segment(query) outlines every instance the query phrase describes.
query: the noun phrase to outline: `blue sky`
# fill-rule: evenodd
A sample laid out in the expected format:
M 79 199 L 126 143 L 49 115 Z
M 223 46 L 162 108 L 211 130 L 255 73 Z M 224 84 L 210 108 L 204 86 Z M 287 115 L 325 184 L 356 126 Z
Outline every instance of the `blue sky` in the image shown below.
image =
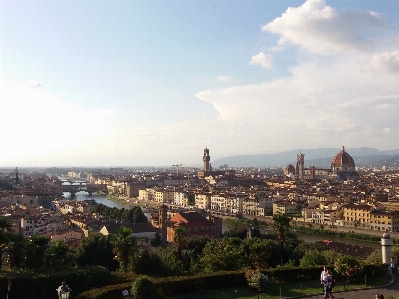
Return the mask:
M 93 1 L 13 1 L 2 0 L 0 4 L 1 82 L 1 121 L 0 166 L 132 166 L 184 164 L 200 164 L 204 147 L 210 148 L 211 160 L 228 155 L 269 153 L 299 148 L 340 147 L 343 142 L 347 148 L 367 146 L 382 150 L 399 148 L 399 120 L 398 115 L 399 83 L 399 38 L 398 21 L 399 1 L 251 1 Z

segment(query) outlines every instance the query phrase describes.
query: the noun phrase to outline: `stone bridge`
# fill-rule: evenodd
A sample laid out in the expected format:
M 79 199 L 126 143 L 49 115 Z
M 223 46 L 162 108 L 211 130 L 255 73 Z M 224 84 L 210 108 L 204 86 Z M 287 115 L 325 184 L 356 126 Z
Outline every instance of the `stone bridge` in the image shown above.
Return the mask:
M 62 192 L 67 192 L 71 193 L 71 198 L 75 198 L 76 193 L 81 191 L 88 192 L 90 197 L 93 193 L 95 193 L 102 192 L 106 194 L 108 194 L 108 189 L 106 184 L 89 184 L 79 183 L 81 184 L 66 185 L 62 185 Z

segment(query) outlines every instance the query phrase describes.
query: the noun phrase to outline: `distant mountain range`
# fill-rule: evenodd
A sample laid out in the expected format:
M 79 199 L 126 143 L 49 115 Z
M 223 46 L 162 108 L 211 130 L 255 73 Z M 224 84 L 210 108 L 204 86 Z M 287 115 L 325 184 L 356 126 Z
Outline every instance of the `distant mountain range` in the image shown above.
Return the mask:
M 296 162 L 296 155 L 300 153 L 305 154 L 305 167 L 314 166 L 324 168 L 330 168 L 332 159 L 341 150 L 338 148 L 321 148 L 319 149 L 298 149 L 272 154 L 246 155 L 240 155 L 224 157 L 214 160 L 211 164 L 214 169 L 222 165 L 226 164 L 230 167 L 284 167 L 290 164 L 295 166 Z M 360 167 L 367 166 L 374 166 L 379 167 L 384 166 L 390 166 L 394 165 L 399 166 L 399 149 L 382 151 L 373 148 L 363 147 L 361 148 L 345 148 L 345 151 L 351 155 L 356 165 Z

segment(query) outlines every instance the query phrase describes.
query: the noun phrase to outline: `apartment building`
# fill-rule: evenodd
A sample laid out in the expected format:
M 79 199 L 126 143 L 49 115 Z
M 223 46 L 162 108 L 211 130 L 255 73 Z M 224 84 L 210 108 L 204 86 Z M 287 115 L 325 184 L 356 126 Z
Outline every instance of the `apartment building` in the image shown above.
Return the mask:
M 346 226 L 350 226 L 352 225 L 356 227 L 363 228 L 369 228 L 370 224 L 370 214 L 372 207 L 373 209 L 375 208 L 371 205 L 365 204 L 360 204 L 350 203 L 342 206 L 342 215 L 343 225 Z
M 301 214 L 301 209 L 299 205 L 296 202 L 284 201 L 273 202 L 273 215 L 280 214 L 292 214 L 290 215 L 297 214 Z
M 198 193 L 196 194 L 195 195 L 195 206 L 200 209 L 209 210 L 211 207 L 211 193 Z
M 379 210 L 374 210 L 370 212 L 370 229 L 374 230 L 385 231 L 398 232 L 399 230 L 399 211 Z
M 174 194 L 175 192 L 171 190 L 161 189 L 154 189 L 154 192 L 153 201 L 159 203 L 166 203 L 173 204 L 174 200 Z
M 187 204 L 187 193 L 184 191 L 174 191 L 173 198 L 173 204 L 179 206 L 186 206 Z

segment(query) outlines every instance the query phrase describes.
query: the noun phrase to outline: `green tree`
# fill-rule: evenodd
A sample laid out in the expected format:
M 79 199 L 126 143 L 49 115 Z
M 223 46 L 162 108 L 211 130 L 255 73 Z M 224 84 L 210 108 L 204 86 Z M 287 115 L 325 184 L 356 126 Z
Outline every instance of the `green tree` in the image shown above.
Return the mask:
M 143 213 L 141 208 L 137 206 L 135 206 L 132 208 L 133 214 L 131 223 L 147 223 L 148 221 L 147 217 Z M 130 218 L 129 221 L 130 223 Z
M 151 239 L 150 243 L 152 247 L 157 247 L 162 245 L 162 238 L 159 232 L 156 232 L 153 239 Z
M 174 233 L 174 237 L 173 241 L 176 247 L 178 255 L 179 260 L 181 261 L 182 259 L 182 250 L 184 246 L 185 238 L 185 228 L 182 226 L 178 226 L 173 228 Z
M 3 252 L 4 252 L 3 257 L 4 261 L 7 266 L 7 268 L 12 269 L 21 268 L 21 267 L 24 263 L 26 255 L 25 248 L 26 248 L 25 243 L 25 239 L 20 235 L 12 234 L 9 238 L 9 240 L 6 246 L 4 247 Z
M 7 245 L 12 234 L 12 230 L 11 228 L 12 226 L 10 222 L 7 218 L 1 217 L 0 218 L 0 262 L 4 261 L 3 260 L 3 250 L 6 245 Z
M 53 243 L 49 247 L 44 254 L 44 265 L 49 268 L 59 268 L 71 266 L 73 261 L 70 254 L 71 254 L 69 247 L 62 241 L 57 241 Z
M 154 299 L 155 297 L 155 286 L 153 282 L 146 276 L 140 276 L 132 283 L 131 292 L 132 297 L 135 299 Z
M 320 251 L 316 250 L 312 250 L 305 254 L 300 261 L 300 266 L 303 267 L 309 267 L 319 265 L 325 265 L 326 263 L 327 262 L 325 257 Z
M 275 230 L 277 231 L 277 235 L 280 242 L 281 256 L 281 267 L 283 264 L 283 259 L 284 243 L 286 236 L 290 229 L 290 223 L 291 219 L 288 215 L 284 214 L 275 214 L 273 217 L 273 221 L 272 225 Z
M 111 271 L 115 271 L 117 264 L 116 260 L 114 258 L 113 248 L 111 242 L 112 236 L 96 235 L 91 235 L 87 238 L 82 239 L 79 246 L 76 251 L 74 255 L 76 263 L 80 266 L 102 266 L 106 268 Z
M 382 255 L 381 251 L 382 250 L 376 249 L 369 255 L 367 257 L 363 262 L 364 265 L 379 265 L 383 264 L 382 261 Z
M 195 206 L 195 194 L 191 193 L 189 193 L 187 194 L 188 204 L 190 206 Z
M 259 223 L 257 218 L 254 218 L 251 222 L 251 226 L 254 228 L 258 229 L 259 227 Z
M 235 244 L 235 242 L 230 242 L 228 239 L 224 238 L 223 239 L 213 240 L 209 241 L 204 248 L 202 257 L 200 258 L 200 262 L 206 273 L 207 272 L 237 270 L 242 269 L 248 266 L 248 262 L 241 250 L 240 245 Z
M 119 261 L 120 265 L 124 272 L 127 272 L 129 265 L 129 261 L 134 255 L 137 251 L 137 243 L 136 239 L 132 237 L 132 229 L 121 226 L 113 237 L 111 243 L 113 246 L 113 251 L 116 255 L 116 259 Z
M 241 249 L 245 255 L 246 259 L 249 261 L 251 265 L 257 269 L 262 269 L 268 267 L 270 263 L 270 258 L 272 254 L 273 250 L 273 241 L 256 238 L 247 238 L 242 241 L 241 245 Z
M 344 281 L 352 282 L 356 281 L 360 278 L 362 278 L 364 274 L 364 270 L 356 259 L 349 256 L 344 255 L 339 257 L 335 260 L 334 267 L 335 272 L 339 278 L 344 279 Z
M 25 266 L 32 269 L 39 268 L 44 265 L 44 255 L 47 249 L 49 248 L 50 244 L 50 239 L 46 237 L 40 236 L 33 236 L 27 240 L 26 251 L 26 257 Z

